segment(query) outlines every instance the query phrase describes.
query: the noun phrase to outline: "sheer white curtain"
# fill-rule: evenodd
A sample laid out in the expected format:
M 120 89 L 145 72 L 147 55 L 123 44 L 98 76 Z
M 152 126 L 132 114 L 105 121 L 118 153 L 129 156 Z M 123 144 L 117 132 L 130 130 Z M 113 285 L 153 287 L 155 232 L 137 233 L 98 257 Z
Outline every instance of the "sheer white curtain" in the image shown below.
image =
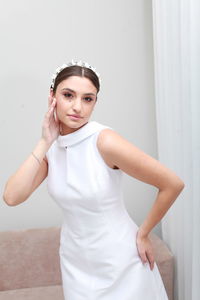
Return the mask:
M 162 220 L 162 230 L 163 238 L 175 256 L 175 261 L 174 300 L 200 300 L 200 243 L 200 1 L 196 0 L 152 0 L 155 71 L 156 109 L 159 160 L 164 164 L 176 172 L 186 184 L 184 189 Z

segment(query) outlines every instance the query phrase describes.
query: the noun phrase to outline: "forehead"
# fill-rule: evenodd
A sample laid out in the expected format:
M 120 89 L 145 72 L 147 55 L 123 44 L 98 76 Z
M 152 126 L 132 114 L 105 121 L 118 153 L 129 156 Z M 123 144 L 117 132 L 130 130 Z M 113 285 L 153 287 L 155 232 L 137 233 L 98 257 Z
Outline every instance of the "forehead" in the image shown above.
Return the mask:
M 71 76 L 61 82 L 60 83 L 58 86 L 59 90 L 61 90 L 64 88 L 69 88 L 75 91 L 82 93 L 96 93 L 97 89 L 96 88 L 93 84 L 88 78 L 77 76 Z

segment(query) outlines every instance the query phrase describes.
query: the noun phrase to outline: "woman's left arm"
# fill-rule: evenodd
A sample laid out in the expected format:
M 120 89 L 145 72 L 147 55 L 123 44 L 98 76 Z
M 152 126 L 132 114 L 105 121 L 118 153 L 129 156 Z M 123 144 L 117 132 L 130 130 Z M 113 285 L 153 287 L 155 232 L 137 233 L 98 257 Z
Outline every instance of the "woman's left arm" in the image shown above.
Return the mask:
M 152 157 L 145 153 L 113 130 L 105 128 L 99 135 L 98 142 L 99 147 L 103 156 L 113 164 L 129 175 L 139 180 L 158 188 L 157 196 L 153 205 L 142 225 L 139 228 L 137 235 L 137 243 L 138 251 L 143 263 L 149 261 L 152 270 L 154 265 L 153 249 L 148 235 L 153 228 L 163 217 L 181 192 L 186 184 L 171 170 Z

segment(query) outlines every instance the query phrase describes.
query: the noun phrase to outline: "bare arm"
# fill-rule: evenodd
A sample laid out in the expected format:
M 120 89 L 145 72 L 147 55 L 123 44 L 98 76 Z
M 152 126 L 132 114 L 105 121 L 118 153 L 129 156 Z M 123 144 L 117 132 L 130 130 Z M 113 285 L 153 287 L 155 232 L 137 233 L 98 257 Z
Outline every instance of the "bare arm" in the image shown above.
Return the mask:
M 102 155 L 110 164 L 116 166 L 129 175 L 135 178 L 158 188 L 158 193 L 155 201 L 148 215 L 143 223 L 139 228 L 136 238 L 136 243 L 139 255 L 143 263 L 149 262 L 152 271 L 154 267 L 154 254 L 152 245 L 148 235 L 153 228 L 162 218 L 176 199 L 184 187 L 184 183 L 173 171 L 166 167 L 157 160 L 142 151 L 127 140 L 125 139 L 116 132 L 110 129 L 103 129 L 99 135 L 97 142 L 97 147 Z
M 48 163 L 44 156 L 52 144 L 59 134 L 59 121 L 55 110 L 56 104 L 56 99 L 53 100 L 53 93 L 51 90 L 48 99 L 48 110 L 45 115 L 42 128 L 42 136 L 38 142 L 34 150 L 32 151 L 39 160 L 39 163 L 36 158 L 31 154 L 28 157 L 19 168 L 8 180 L 5 186 L 3 197 L 4 200 L 8 205 L 13 206 L 17 205 L 25 201 L 46 177 L 48 172 Z
M 41 166 L 34 156 L 31 153 L 19 168 L 8 180 L 5 186 L 3 197 L 4 200 L 8 205 L 13 206 L 17 205 L 25 201 L 42 181 L 46 178 L 48 171 L 48 165 L 47 161 L 44 161 L 45 155 L 48 150 L 50 146 L 41 138 L 38 142 L 33 152 L 41 163 Z
M 110 129 L 103 129 L 100 134 L 97 143 L 97 145 L 103 156 L 113 164 L 119 167 L 123 171 L 129 175 L 137 179 L 154 186 L 159 189 L 155 202 L 146 219 L 140 227 L 139 233 L 142 237 L 148 235 L 153 228 L 162 218 L 178 196 L 184 187 L 184 182 L 171 170 L 152 157 L 145 153 L 141 150 L 125 139 L 116 132 Z

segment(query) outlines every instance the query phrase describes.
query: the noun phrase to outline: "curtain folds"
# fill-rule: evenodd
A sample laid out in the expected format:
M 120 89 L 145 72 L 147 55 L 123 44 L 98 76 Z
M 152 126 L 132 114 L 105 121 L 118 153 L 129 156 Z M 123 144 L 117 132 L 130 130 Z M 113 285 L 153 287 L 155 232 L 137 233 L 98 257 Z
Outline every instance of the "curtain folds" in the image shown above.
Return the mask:
M 200 249 L 200 83 L 200 1 L 190 0 L 152 0 L 154 51 L 155 83 L 155 93 L 157 126 L 158 148 L 159 160 L 164 164 L 176 172 L 185 183 L 184 189 L 162 220 L 162 231 L 163 239 L 172 251 L 175 256 L 175 261 L 174 300 L 200 300 L 200 261 L 199 257 Z

